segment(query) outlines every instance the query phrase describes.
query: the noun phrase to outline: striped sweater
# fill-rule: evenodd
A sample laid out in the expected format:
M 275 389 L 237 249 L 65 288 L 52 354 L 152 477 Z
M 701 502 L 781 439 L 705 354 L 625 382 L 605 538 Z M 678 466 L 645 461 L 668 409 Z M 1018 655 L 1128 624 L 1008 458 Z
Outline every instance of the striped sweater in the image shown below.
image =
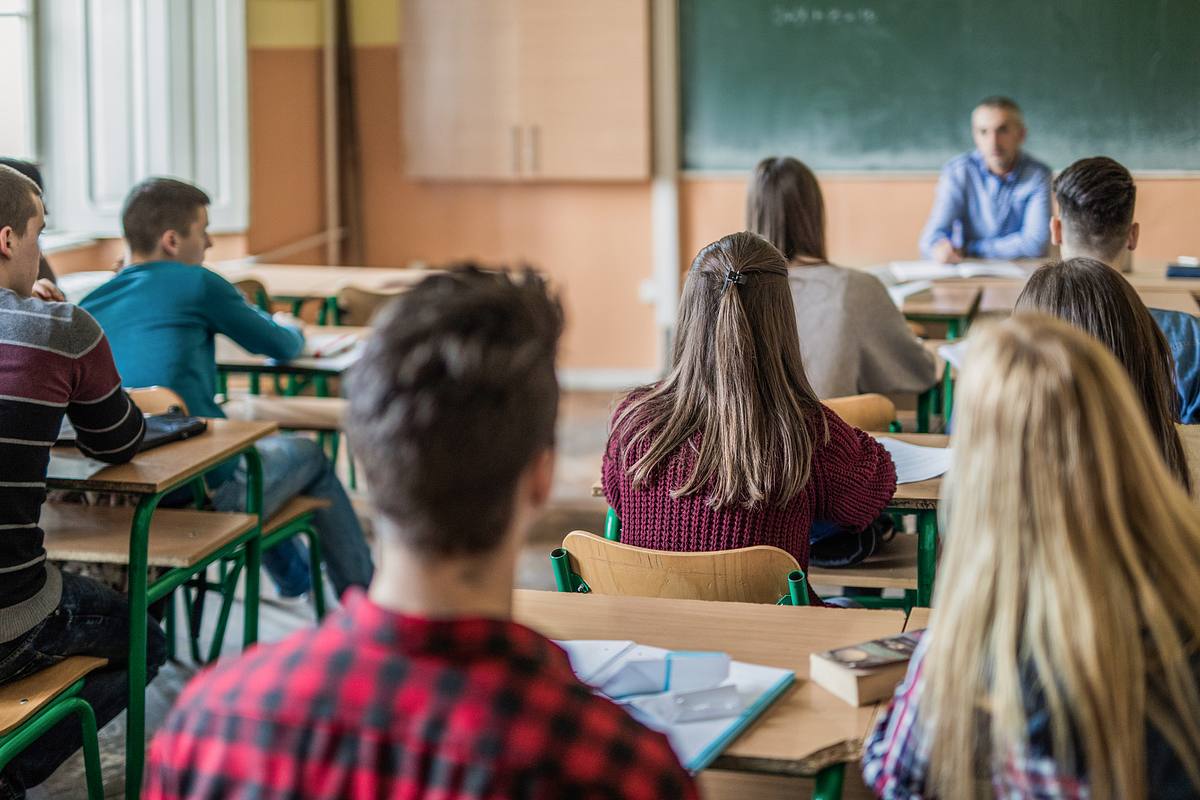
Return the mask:
M 28 631 L 58 606 L 62 583 L 57 571 L 47 563 L 39 519 L 45 497 L 48 461 L 65 413 L 75 427 L 78 446 L 85 455 L 113 464 L 128 461 L 136 452 L 144 432 L 144 418 L 122 389 L 108 343 L 96 320 L 76 306 L 20 297 L 8 289 L 0 289 L 0 576 L 0 642 L 12 641 Z
M 672 499 L 671 491 L 684 484 L 694 469 L 700 442 L 700 433 L 691 446 L 681 447 L 657 469 L 649 484 L 635 491 L 630 475 L 622 466 L 623 441 L 619 430 L 611 435 L 603 461 L 602 480 L 605 497 L 621 521 L 621 542 L 658 550 L 697 552 L 770 545 L 790 552 L 807 571 L 810 530 L 815 519 L 861 530 L 880 514 L 895 493 L 896 472 L 888 452 L 869 435 L 849 425 L 822 405 L 829 438 L 823 442 L 818 425 L 809 481 L 787 504 L 765 504 L 749 509 L 740 504 L 718 509 L 707 504 L 708 491 Z M 632 465 L 647 451 L 649 443 L 643 439 L 637 449 L 624 455 L 626 465 Z

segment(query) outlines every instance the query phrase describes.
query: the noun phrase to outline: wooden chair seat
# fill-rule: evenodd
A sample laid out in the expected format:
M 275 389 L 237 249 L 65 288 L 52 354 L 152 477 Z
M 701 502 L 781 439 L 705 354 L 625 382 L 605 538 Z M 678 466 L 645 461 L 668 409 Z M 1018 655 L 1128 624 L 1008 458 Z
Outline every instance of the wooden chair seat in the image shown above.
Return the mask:
M 297 496 L 288 501 L 277 513 L 267 520 L 263 528 L 263 534 L 268 535 L 290 524 L 302 516 L 317 510 L 329 507 L 331 502 L 325 499 L 306 496 Z
M 61 662 L 21 680 L 0 686 L 0 736 L 4 736 L 18 728 L 82 677 L 108 663 L 104 658 L 81 656 L 71 656 Z
M 896 419 L 896 409 L 894 403 L 885 396 L 878 394 L 862 394 L 857 395 L 825 399 L 821 402 L 850 425 L 866 431 L 888 431 L 890 426 Z
M 241 420 L 277 422 L 281 428 L 316 431 L 338 431 L 342 429 L 348 403 L 343 398 L 261 396 L 255 395 L 238 395 L 221 406 L 228 418 Z
M 884 545 L 881 551 L 856 566 L 843 569 L 827 569 L 810 566 L 809 579 L 812 584 L 832 586 L 850 586 L 872 588 L 895 588 L 909 590 L 918 589 L 917 568 L 918 536 L 911 534 L 897 534 L 892 540 Z
M 765 546 L 706 552 L 680 552 L 652 550 L 620 543 L 584 531 L 573 531 L 564 538 L 562 546 L 569 556 L 571 570 L 585 582 L 592 593 L 759 603 L 773 603 L 789 595 L 788 574 L 800 569 L 794 557 L 782 549 Z
M 121 564 L 128 564 L 130 535 L 134 509 L 130 507 L 109 507 L 64 503 L 47 503 L 43 506 L 40 523 L 45 533 L 45 548 L 50 559 Z M 148 547 L 149 566 L 176 568 L 193 566 L 255 526 L 256 518 L 249 514 L 177 509 L 157 509 L 152 519 Z

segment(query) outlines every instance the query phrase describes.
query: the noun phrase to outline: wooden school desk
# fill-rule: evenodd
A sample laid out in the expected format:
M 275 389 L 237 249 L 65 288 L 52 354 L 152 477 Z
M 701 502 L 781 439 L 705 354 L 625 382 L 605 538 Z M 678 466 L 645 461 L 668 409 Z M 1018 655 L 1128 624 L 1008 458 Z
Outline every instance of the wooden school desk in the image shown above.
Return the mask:
M 84 457 L 74 446 L 53 447 L 47 478 L 47 489 L 128 493 L 140 496 L 132 513 L 127 546 L 130 627 L 129 660 L 129 690 L 126 741 L 126 797 L 137 798 L 140 789 L 144 756 L 145 697 L 147 648 L 146 631 L 147 605 L 167 595 L 220 556 L 244 547 L 246 572 L 244 646 L 257 641 L 262 491 L 261 462 L 253 443 L 277 430 L 275 423 L 212 419 L 206 433 L 137 454 L 131 462 L 107 467 Z M 162 563 L 176 566 L 153 584 L 147 584 L 154 513 L 163 497 L 221 464 L 240 457 L 245 459 L 248 471 L 246 512 L 252 517 L 248 523 L 205 512 L 195 512 L 228 521 L 224 536 L 211 541 L 213 547 L 207 552 L 188 552 L 186 546 L 161 548 Z M 55 510 L 45 514 L 48 558 L 74 558 L 98 547 L 98 543 L 82 541 L 77 523 L 68 530 L 54 530 Z M 201 520 L 173 516 L 162 511 L 167 533 L 199 529 Z M 114 509 L 95 509 L 99 515 L 110 516 Z M 61 512 L 73 516 L 79 509 Z
M 954 339 L 965 333 L 971 318 L 978 308 L 981 295 L 979 287 L 949 282 L 947 283 L 936 283 L 929 289 L 907 297 L 903 302 L 902 311 L 906 319 L 915 322 L 941 322 L 947 325 L 947 339 Z
M 323 301 L 318 320 L 322 323 L 337 324 L 336 296 L 343 287 L 354 286 L 370 291 L 398 290 L 413 285 L 438 270 L 391 268 L 332 266 L 314 266 L 233 262 L 209 267 L 233 283 L 243 280 L 256 280 L 262 283 L 271 299 L 291 303 L 295 314 L 305 302 L 311 300 Z
M 216 340 L 216 360 L 219 371 L 226 373 L 241 373 L 335 377 L 341 375 L 361 357 L 361 344 L 333 356 L 325 357 L 302 356 L 288 361 L 278 361 L 261 355 L 251 354 L 223 335 L 217 335 Z M 314 325 L 303 328 L 306 337 L 344 335 L 362 341 L 369 335 L 371 329 L 367 327 L 336 326 L 319 326 Z
M 902 632 L 905 618 L 903 611 L 815 608 L 743 603 L 517 590 L 514 595 L 514 619 L 553 639 L 617 639 L 673 649 L 724 651 L 734 659 L 794 670 L 797 682 L 725 750 L 711 766 L 715 769 L 807 777 L 833 766 L 857 760 L 875 714 L 873 706 L 854 708 L 809 681 L 809 654 Z

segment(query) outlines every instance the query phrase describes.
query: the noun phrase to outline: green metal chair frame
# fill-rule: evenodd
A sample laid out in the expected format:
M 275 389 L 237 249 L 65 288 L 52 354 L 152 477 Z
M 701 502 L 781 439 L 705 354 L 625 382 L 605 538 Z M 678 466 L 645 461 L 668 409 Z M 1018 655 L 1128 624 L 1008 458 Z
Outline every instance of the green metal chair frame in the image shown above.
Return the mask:
M 97 724 L 93 708 L 82 698 L 77 696 L 84 684 L 85 678 L 80 678 L 17 728 L 0 738 L 0 770 L 7 766 L 9 762 L 70 715 L 78 716 L 82 731 L 86 783 L 88 800 L 103 800 L 104 793 L 98 741 Z

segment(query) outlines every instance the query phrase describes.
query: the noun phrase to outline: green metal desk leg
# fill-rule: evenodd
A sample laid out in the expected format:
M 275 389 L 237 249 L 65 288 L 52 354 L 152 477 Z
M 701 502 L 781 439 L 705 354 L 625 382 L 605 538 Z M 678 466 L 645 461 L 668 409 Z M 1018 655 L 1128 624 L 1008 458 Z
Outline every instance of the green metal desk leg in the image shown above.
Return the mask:
M 938 525 L 937 510 L 926 509 L 918 512 L 918 579 L 917 606 L 930 607 L 935 578 L 938 540 Z
M 926 433 L 930 432 L 930 423 L 931 407 L 933 403 L 933 397 L 934 389 L 932 388 L 920 393 L 917 397 L 917 405 L 916 412 L 917 432 Z
M 840 763 L 825 768 L 818 773 L 814 781 L 813 800 L 840 800 L 842 795 L 845 767 L 845 763 Z
M 610 507 L 607 512 L 605 523 L 604 537 L 609 540 L 614 541 L 620 541 L 621 524 L 615 510 Z
M 954 380 L 952 374 L 952 369 L 950 365 L 946 364 L 943 375 L 942 396 L 943 407 L 942 408 L 942 419 L 943 431 L 948 430 L 949 423 L 952 415 L 954 398 Z
M 320 324 L 325 325 L 337 326 L 341 325 L 340 316 L 340 310 L 336 296 L 330 296 L 325 299 L 321 314 L 322 320 Z
M 163 494 L 143 496 L 135 509 L 131 528 L 129 556 L 128 593 L 130 629 L 128 675 L 128 698 L 126 730 L 126 797 L 135 800 L 139 797 L 143 773 L 145 749 L 145 693 L 147 674 L 148 541 L 151 519 Z
M 246 512 L 257 516 L 256 534 L 247 542 L 245 564 L 245 600 L 244 649 L 257 642 L 259 614 L 262 532 L 262 513 L 263 483 L 261 458 L 255 446 L 251 446 L 243 454 L 247 468 Z
M 965 318 L 952 318 L 947 320 L 947 340 L 954 340 L 958 338 L 965 327 Z

